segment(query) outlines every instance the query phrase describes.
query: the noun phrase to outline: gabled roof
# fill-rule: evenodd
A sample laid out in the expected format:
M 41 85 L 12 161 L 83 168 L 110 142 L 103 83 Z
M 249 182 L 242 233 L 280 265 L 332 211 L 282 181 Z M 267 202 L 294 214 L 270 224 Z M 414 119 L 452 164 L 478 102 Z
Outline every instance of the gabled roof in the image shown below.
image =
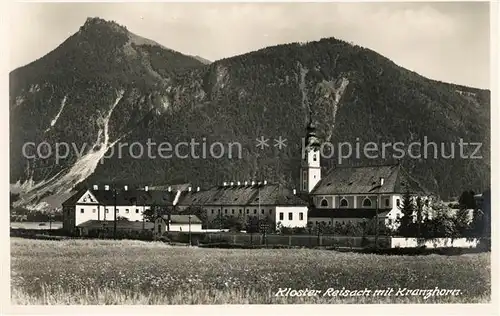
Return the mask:
M 426 194 L 429 192 L 424 188 L 405 171 L 399 164 L 391 165 L 352 167 L 348 166 L 335 167 L 323 178 L 318 183 L 310 193 L 316 195 L 332 195 L 353 194 L 396 193 L 404 193 L 407 189 L 414 194 Z M 384 179 L 383 185 L 380 185 L 380 178 Z
M 254 185 L 237 185 L 217 186 L 206 190 L 195 192 L 183 192 L 179 200 L 179 205 L 186 206 L 192 205 L 213 206 L 227 205 L 244 206 L 270 205 L 283 206 L 307 206 L 308 202 L 296 195 L 290 190 L 278 184 L 258 184 Z
M 168 206 L 173 205 L 177 191 L 162 191 L 150 190 L 146 191 L 142 190 L 122 190 L 117 192 L 116 197 L 116 205 L 120 206 L 133 205 L 149 205 Z M 88 191 L 92 193 L 96 198 L 99 205 L 115 205 L 115 196 L 113 191 L 109 190 L 82 189 L 63 202 L 62 206 L 75 206 L 82 195 L 83 195 Z

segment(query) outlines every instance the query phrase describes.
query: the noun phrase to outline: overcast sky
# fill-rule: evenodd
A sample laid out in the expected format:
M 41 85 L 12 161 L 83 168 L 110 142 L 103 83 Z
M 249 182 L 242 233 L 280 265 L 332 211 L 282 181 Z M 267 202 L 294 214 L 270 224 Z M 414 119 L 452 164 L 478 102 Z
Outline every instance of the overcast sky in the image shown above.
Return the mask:
M 78 30 L 88 17 L 100 17 L 107 20 L 114 20 L 136 34 L 152 39 L 169 48 L 188 54 L 201 56 L 212 61 L 283 43 L 318 40 L 325 37 L 336 37 L 374 50 L 404 67 L 417 72 L 429 78 L 489 89 L 489 3 L 421 3 L 253 3 L 249 4 L 237 3 L 46 3 L 14 3 L 11 16 L 10 69 L 24 65 L 46 54 Z

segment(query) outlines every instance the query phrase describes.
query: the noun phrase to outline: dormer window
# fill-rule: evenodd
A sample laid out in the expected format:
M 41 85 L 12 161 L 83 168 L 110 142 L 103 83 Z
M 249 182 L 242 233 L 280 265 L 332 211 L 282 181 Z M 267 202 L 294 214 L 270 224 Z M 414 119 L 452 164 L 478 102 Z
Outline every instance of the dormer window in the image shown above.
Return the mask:
M 370 207 L 372 206 L 372 202 L 369 198 L 365 198 L 363 201 L 362 205 L 364 206 L 362 207 Z
M 321 204 L 320 203 L 321 207 L 328 207 L 328 201 L 326 199 L 322 199 Z
M 348 207 L 348 203 L 347 199 L 343 198 L 340 200 L 340 207 Z

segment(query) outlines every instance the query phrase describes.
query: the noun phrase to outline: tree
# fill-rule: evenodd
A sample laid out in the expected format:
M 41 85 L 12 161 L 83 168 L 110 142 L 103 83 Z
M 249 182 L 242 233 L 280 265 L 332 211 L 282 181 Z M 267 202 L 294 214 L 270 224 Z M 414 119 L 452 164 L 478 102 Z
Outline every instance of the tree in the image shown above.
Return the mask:
M 417 237 L 421 237 L 421 225 L 423 221 L 423 208 L 424 204 L 422 199 L 419 195 L 416 199 L 416 221 Z
M 413 215 L 415 210 L 411 195 L 408 189 L 403 196 L 401 203 L 400 209 L 403 215 L 400 219 L 400 225 L 398 229 L 399 234 L 403 236 L 411 236 L 412 232 L 413 224 Z
M 474 209 L 473 218 L 471 225 L 471 232 L 473 236 L 478 237 L 491 237 L 491 192 L 489 189 L 483 193 L 483 201 L 480 209 Z
M 473 191 L 464 191 L 461 195 L 458 202 L 459 202 L 459 208 L 462 209 L 476 209 L 477 205 L 476 206 L 475 196 L 474 198 L 475 194 Z
M 143 217 L 145 221 L 147 221 L 154 222 L 158 216 L 162 216 L 161 211 L 159 206 L 152 206 L 149 208 L 144 210 L 143 213 Z

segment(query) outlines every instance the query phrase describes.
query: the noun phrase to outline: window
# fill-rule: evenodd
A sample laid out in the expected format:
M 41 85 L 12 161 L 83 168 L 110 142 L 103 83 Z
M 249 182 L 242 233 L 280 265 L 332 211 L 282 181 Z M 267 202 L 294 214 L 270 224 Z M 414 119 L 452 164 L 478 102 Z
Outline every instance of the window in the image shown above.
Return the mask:
M 340 200 L 340 207 L 348 207 L 348 203 L 347 199 L 343 198 Z
M 84 209 L 81 209 L 81 213 L 84 213 Z
M 397 199 L 396 202 L 396 204 L 399 208 L 400 204 L 400 199 Z
M 117 207 L 116 212 L 117 213 L 119 213 L 119 209 Z
M 254 210 L 254 214 L 257 214 L 257 210 L 255 208 Z
M 389 207 L 390 202 L 388 198 L 386 198 L 385 201 L 385 206 L 388 207 Z
M 269 212 L 270 216 L 272 213 L 272 209 L 270 209 Z
M 225 214 L 229 213 L 228 212 L 227 208 L 226 210 L 225 208 Z
M 239 209 L 239 214 L 242 214 L 242 209 Z
M 212 209 L 211 212 L 211 214 L 214 214 L 214 209 Z
M 364 206 L 362 207 L 370 207 L 372 206 L 372 202 L 369 198 L 365 198 L 363 201 L 362 205 Z
M 321 204 L 322 207 L 328 207 L 328 201 L 326 199 L 322 199 Z
M 263 213 L 265 212 L 263 208 L 261 211 L 261 214 L 265 214 Z
M 161 224 L 158 224 L 158 233 L 161 233 Z
M 248 210 L 247 208 L 246 213 L 249 214 L 249 209 Z
M 126 213 L 128 214 L 129 213 L 129 209 L 126 209 L 125 212 Z
M 293 213 L 289 212 L 288 215 L 288 220 L 293 220 Z
M 234 208 L 233 210 L 232 208 L 232 214 L 236 213 L 235 212 Z
M 313 156 L 313 161 L 317 161 L 317 156 L 315 153 Z
M 299 214 L 299 220 L 303 220 L 303 214 L 301 211 Z
M 109 213 L 109 209 L 107 207 L 105 210 L 105 213 Z
M 282 212 L 280 212 L 279 217 L 280 220 L 283 220 L 284 218 L 284 213 Z
M 140 213 L 139 212 L 139 209 L 136 209 L 136 214 Z
M 93 213 L 96 213 L 96 209 L 93 209 Z

